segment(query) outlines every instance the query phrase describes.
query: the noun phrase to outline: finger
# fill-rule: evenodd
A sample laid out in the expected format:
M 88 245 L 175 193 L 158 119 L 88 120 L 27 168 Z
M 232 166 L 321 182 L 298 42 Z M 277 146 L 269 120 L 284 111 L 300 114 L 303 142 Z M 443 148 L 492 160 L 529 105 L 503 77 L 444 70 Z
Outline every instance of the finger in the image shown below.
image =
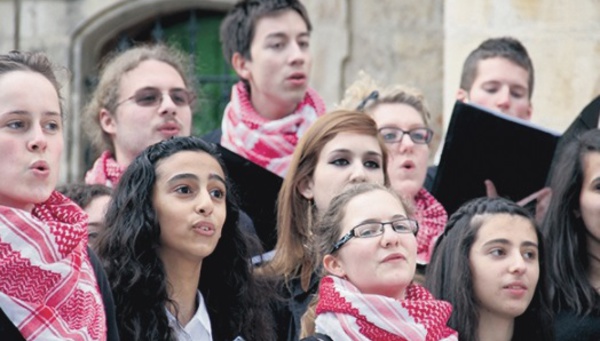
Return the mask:
M 486 188 L 486 196 L 489 198 L 494 198 L 498 197 L 498 194 L 496 188 L 494 184 L 491 180 L 486 180 L 485 179 L 484 184 Z

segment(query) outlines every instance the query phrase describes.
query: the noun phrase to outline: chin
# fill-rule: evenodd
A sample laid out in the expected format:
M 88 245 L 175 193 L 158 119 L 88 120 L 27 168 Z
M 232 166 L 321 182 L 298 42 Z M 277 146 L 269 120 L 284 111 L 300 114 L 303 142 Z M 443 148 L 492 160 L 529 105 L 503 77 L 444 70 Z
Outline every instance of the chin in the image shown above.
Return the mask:
M 407 180 L 394 184 L 392 180 L 392 187 L 398 196 L 405 198 L 412 201 L 418 192 L 422 188 L 413 181 L 405 181 Z

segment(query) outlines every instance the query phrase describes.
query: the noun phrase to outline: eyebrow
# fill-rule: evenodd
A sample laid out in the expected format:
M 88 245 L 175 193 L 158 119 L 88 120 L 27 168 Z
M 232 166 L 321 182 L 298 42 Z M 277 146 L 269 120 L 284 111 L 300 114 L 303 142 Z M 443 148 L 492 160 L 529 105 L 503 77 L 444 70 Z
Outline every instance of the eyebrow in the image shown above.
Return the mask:
M 14 111 L 9 111 L 4 114 L 8 114 L 25 115 L 31 115 L 32 113 L 27 111 L 21 110 L 12 110 Z M 59 113 L 52 111 L 46 111 L 42 113 L 42 116 L 56 116 L 61 117 L 63 116 Z
M 179 173 L 181 174 L 177 174 L 169 179 L 166 183 L 171 183 L 184 179 L 191 179 L 196 181 L 200 181 L 199 177 L 194 174 L 190 173 Z M 215 173 L 211 173 L 210 175 L 209 173 L 209 180 L 216 180 L 223 183 L 223 185 L 226 185 L 226 182 L 223 177 Z
M 367 223 L 379 223 L 383 220 L 379 219 L 373 218 L 369 218 L 362 221 L 357 225 L 359 225 Z M 402 214 L 396 214 L 392 216 L 388 221 L 391 221 L 399 219 L 404 219 L 408 218 L 408 217 Z
M 482 245 L 485 246 L 492 244 L 495 244 L 512 245 L 512 244 L 509 240 L 501 238 L 497 239 L 494 239 L 487 242 Z M 523 241 L 520 246 L 530 246 L 538 248 L 538 244 L 531 241 Z
M 274 38 L 287 38 L 288 36 L 289 35 L 283 32 L 275 32 L 268 34 L 265 38 L 265 39 Z M 301 37 L 310 37 L 310 33 L 308 32 L 303 32 L 295 36 L 294 37 L 294 38 Z
M 336 149 L 329 152 L 329 154 L 340 153 L 354 153 L 352 150 L 343 148 L 339 148 L 341 149 Z M 378 152 L 372 151 L 367 151 L 366 154 L 368 155 L 372 155 L 382 157 L 382 154 Z

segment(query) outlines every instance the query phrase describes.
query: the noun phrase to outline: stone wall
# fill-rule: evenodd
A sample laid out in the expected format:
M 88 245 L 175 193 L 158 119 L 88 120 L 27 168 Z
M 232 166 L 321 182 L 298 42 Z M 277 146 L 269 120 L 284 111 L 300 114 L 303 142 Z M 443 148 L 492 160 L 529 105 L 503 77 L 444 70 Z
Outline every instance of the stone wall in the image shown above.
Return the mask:
M 600 94 L 600 0 L 557 1 L 527 0 L 498 1 L 490 0 L 469 1 L 465 0 L 448 0 L 446 4 L 444 14 L 444 67 L 446 74 L 444 81 L 444 116 L 449 116 L 458 86 L 462 64 L 469 53 L 486 38 L 509 35 L 518 38 L 526 47 L 533 61 L 535 72 L 535 85 L 532 99 L 533 107 L 532 121 L 548 128 L 562 132 L 587 103 Z
M 314 57 L 311 85 L 323 95 L 329 108 L 340 100 L 346 87 L 355 80 L 359 70 L 364 70 L 382 84 L 401 83 L 419 88 L 424 92 L 431 108 L 436 136 L 434 147 L 442 136 L 443 126 L 447 124 L 457 88 L 462 64 L 467 54 L 486 38 L 494 36 L 511 35 L 521 39 L 531 53 L 536 72 L 536 83 L 533 98 L 533 122 L 562 132 L 587 102 L 600 93 L 600 2 L 596 0 L 553 1 L 531 0 L 496 1 L 492 0 L 423 0 L 418 2 L 406 0 L 302 0 L 306 5 L 314 25 L 311 47 Z M 173 6 L 199 6 L 224 10 L 236 0 L 12 0 L 2 0 L 0 4 L 0 49 L 2 53 L 15 48 L 15 4 L 20 3 L 18 47 L 24 50 L 44 50 L 55 61 L 70 68 L 72 81 L 64 90 L 66 103 L 72 117 L 67 122 L 67 145 L 70 149 L 65 155 L 63 181 L 81 177 L 78 143 L 81 139 L 77 112 L 81 105 L 81 77 L 90 68 L 89 61 L 101 39 L 136 16 L 171 10 Z

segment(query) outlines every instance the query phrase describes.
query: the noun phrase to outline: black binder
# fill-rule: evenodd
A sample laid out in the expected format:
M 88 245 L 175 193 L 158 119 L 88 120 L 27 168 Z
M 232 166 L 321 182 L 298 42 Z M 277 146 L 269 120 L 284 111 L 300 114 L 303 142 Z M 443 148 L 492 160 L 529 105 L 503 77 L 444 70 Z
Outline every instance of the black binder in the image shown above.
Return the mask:
M 277 237 L 276 232 L 276 221 L 277 199 L 283 180 L 281 177 L 273 173 L 218 144 L 216 145 L 224 160 L 231 180 L 239 200 L 240 208 L 252 219 L 256 232 L 262 243 L 265 251 L 272 250 L 275 246 Z
M 468 200 L 486 195 L 484 183 L 486 179 L 493 181 L 500 196 L 517 201 L 543 188 L 545 183 L 560 134 L 523 120 L 485 109 L 481 107 L 457 101 L 452 114 L 436 176 L 433 184 L 432 193 L 441 203 L 450 215 Z

